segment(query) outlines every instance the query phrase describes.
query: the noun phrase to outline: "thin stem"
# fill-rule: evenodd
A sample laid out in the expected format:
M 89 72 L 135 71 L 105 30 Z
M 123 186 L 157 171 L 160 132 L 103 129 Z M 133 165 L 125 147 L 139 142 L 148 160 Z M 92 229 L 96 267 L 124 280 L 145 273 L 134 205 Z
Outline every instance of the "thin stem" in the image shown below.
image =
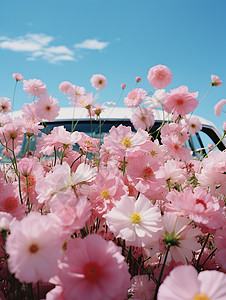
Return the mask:
M 202 255 L 204 251 L 204 249 L 206 245 L 210 235 L 210 233 L 208 233 L 208 234 L 205 241 L 203 245 L 197 261 L 196 266 L 197 271 L 199 271 L 200 270 L 199 263 Z
M 167 249 L 164 260 L 159 276 L 156 289 L 155 292 L 153 300 L 157 300 L 157 296 L 158 292 L 160 286 L 163 273 L 167 259 L 168 254 L 170 249 L 170 246 L 168 246 Z
M 99 133 L 100 145 L 101 143 L 101 118 L 99 114 Z
M 202 101 L 206 98 L 213 86 L 214 85 L 211 85 L 207 92 L 199 102 L 198 106 L 199 105 L 200 105 Z M 191 117 L 194 112 L 194 109 L 193 112 L 191 112 L 189 119 Z
M 225 137 L 226 136 L 226 132 L 224 131 L 223 137 L 218 141 L 212 149 L 210 149 L 210 150 L 204 157 L 204 158 L 208 157 L 208 154 L 216 148 L 219 144 Z
M 16 82 L 14 88 L 12 102 L 12 119 L 13 117 L 13 112 L 14 108 L 15 96 L 17 84 L 18 81 L 16 79 Z
M 75 109 L 75 105 L 73 108 L 73 115 L 72 119 L 71 132 L 71 134 L 74 130 L 73 126 L 74 122 L 74 117 Z
M 89 109 L 90 122 L 91 130 L 91 136 L 93 139 L 93 132 L 92 123 L 91 110 Z

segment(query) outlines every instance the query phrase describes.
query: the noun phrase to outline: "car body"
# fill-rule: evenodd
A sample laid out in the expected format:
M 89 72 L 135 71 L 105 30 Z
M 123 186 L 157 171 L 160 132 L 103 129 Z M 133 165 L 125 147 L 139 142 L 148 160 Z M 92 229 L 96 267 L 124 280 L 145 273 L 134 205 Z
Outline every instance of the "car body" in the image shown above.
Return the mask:
M 90 118 L 86 109 L 78 107 L 77 108 L 69 107 L 61 108 L 58 116 L 54 122 L 46 122 L 47 127 L 42 131 L 48 133 L 56 126 L 64 126 L 69 131 L 71 131 L 72 120 L 76 130 L 91 135 L 91 131 Z M 214 145 L 218 143 L 221 138 L 221 136 L 218 130 L 213 123 L 201 117 L 197 116 L 202 124 L 202 130 L 189 138 L 185 146 L 191 148 L 192 155 L 198 157 L 206 153 L 207 146 L 210 142 Z M 101 137 L 108 133 L 112 126 L 117 126 L 121 124 L 125 126 L 130 126 L 133 131 L 135 131 L 130 119 L 134 110 L 132 108 L 120 107 L 107 107 L 101 114 Z M 162 110 L 157 110 L 153 110 L 155 123 L 150 132 L 155 132 L 163 122 L 163 114 Z M 94 120 L 92 117 L 92 123 L 93 137 L 100 138 L 100 120 Z M 222 151 L 226 149 L 226 141 L 222 140 L 218 145 L 218 149 Z M 171 115 L 164 112 L 164 121 L 171 121 Z M 22 111 L 13 112 L 13 117 L 22 116 Z M 30 148 L 34 147 L 36 142 L 35 137 L 31 140 Z M 25 142 L 21 149 L 22 155 L 26 147 Z

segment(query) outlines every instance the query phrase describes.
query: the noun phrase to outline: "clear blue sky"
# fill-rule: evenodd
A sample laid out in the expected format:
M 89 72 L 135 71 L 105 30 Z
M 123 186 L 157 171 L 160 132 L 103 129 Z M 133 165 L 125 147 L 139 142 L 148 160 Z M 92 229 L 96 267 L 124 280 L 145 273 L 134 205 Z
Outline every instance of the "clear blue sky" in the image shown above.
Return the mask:
M 142 1 L 126 0 L 20 0 L 1 1 L 0 14 L 0 97 L 7 97 L 12 98 L 14 83 L 11 73 L 20 72 L 27 79 L 34 78 L 39 79 L 46 83 L 49 94 L 58 99 L 61 106 L 68 106 L 68 100 L 57 88 L 62 81 L 69 81 L 76 85 L 83 86 L 90 92 L 96 92 L 92 88 L 90 82 L 91 76 L 96 73 L 105 75 L 108 81 L 108 86 L 100 93 L 100 102 L 117 101 L 121 91 L 121 82 L 126 84 L 125 96 L 134 86 L 136 76 L 140 76 L 143 81 L 138 85 L 148 91 L 152 90 L 146 76 L 152 66 L 159 64 L 167 65 L 173 74 L 173 80 L 167 91 L 182 85 L 187 85 L 190 91 L 199 91 L 199 101 L 210 86 L 210 74 L 219 75 L 223 82 L 223 87 L 213 88 L 207 99 L 194 112 L 214 122 L 220 130 L 226 117 L 223 113 L 220 118 L 215 117 L 213 109 L 215 104 L 226 96 L 226 0 L 146 0 Z M 20 109 L 24 102 L 32 101 L 22 90 L 22 83 L 19 83 L 16 97 L 15 110 Z M 118 105 L 124 106 L 122 98 Z

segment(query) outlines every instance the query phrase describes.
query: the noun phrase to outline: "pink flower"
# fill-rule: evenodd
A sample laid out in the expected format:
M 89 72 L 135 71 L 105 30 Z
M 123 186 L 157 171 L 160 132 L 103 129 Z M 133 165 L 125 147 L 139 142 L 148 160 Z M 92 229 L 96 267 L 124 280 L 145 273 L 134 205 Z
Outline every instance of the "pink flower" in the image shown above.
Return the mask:
M 58 100 L 54 98 L 47 94 L 43 95 L 42 94 L 36 103 L 36 110 L 37 116 L 41 122 L 42 119 L 43 120 L 54 121 L 58 115 L 60 110 L 60 108 L 58 105 Z
M 138 130 L 140 128 L 144 130 L 149 130 L 149 128 L 153 126 L 155 122 L 152 108 L 147 107 L 138 107 L 136 109 L 131 117 L 131 121 L 134 126 L 135 129 Z
M 165 212 L 163 218 L 164 230 L 160 239 L 159 242 L 153 245 L 152 255 L 159 252 L 165 256 L 166 249 L 170 244 L 170 247 L 166 262 L 169 263 L 172 259 L 176 262 L 181 262 L 185 265 L 193 259 L 193 252 L 198 250 L 202 247 L 196 240 L 197 236 L 201 234 L 201 230 L 190 225 L 191 220 L 186 217 L 180 217 L 173 213 Z M 161 261 L 163 262 L 164 258 L 162 257 Z
M 105 88 L 107 84 L 107 80 L 106 77 L 100 74 L 94 74 L 90 80 L 91 83 L 93 87 L 97 90 L 101 90 Z
M 140 88 L 136 88 L 132 90 L 132 91 L 128 93 L 127 97 L 124 98 L 124 102 L 126 106 L 131 107 L 135 107 L 139 106 L 147 95 L 147 92 L 144 90 Z
M 142 78 L 141 80 L 141 77 L 136 77 L 136 82 L 139 82 L 137 83 L 141 82 Z
M 73 101 L 75 102 L 71 102 L 69 103 L 75 105 L 76 103 L 79 99 L 79 97 L 84 96 L 86 96 L 86 91 L 84 87 L 82 87 L 74 85 L 71 84 L 68 88 L 67 92 L 69 99 L 75 100 Z
M 124 89 L 126 88 L 126 84 L 121 84 L 121 88 Z
M 128 266 L 124 260 L 124 258 L 120 253 L 120 249 L 111 241 L 107 242 L 102 237 L 92 234 L 94 235 L 89 235 L 82 239 L 77 238 L 69 241 L 62 262 L 59 266 L 60 270 L 59 277 L 63 287 L 63 294 L 65 299 L 84 300 L 115 300 L 113 299 L 121 300 L 125 299 L 127 295 L 127 291 L 129 287 L 129 280 L 130 276 L 128 270 Z
M 22 81 L 24 79 L 22 75 L 19 73 L 13 73 L 12 77 L 17 81 Z
M 101 216 L 111 210 L 120 199 L 123 195 L 128 194 L 128 189 L 127 187 L 115 172 L 110 170 L 106 168 L 101 168 L 94 181 L 90 188 L 89 198 L 91 202 L 95 215 Z
M 130 245 L 138 247 L 147 247 L 157 242 L 160 233 L 162 229 L 162 225 L 161 214 L 159 208 L 153 206 L 149 199 L 144 196 L 141 193 L 137 200 L 133 197 L 125 196 L 121 197 L 121 199 L 112 210 L 105 215 L 106 220 L 107 224 L 116 237 L 120 237 L 126 241 L 126 245 Z
M 47 93 L 46 85 L 39 80 L 35 79 L 29 79 L 28 81 L 26 80 L 23 81 L 23 88 L 24 92 L 30 94 L 30 96 L 35 96 L 39 97 L 39 96 Z
M 141 129 L 138 129 L 137 133 L 132 132 L 131 127 L 124 126 L 120 124 L 117 128 L 114 126 L 110 129 L 109 134 L 104 136 L 104 144 L 106 148 L 106 150 L 115 155 L 124 156 L 130 156 L 134 154 L 132 153 L 138 151 L 141 149 L 141 145 L 143 145 L 148 140 L 149 136 L 147 132 Z
M 2 97 L 1 99 L 0 97 L 0 113 L 6 113 L 12 110 L 11 100 L 10 99 L 6 97 Z
M 155 184 L 157 180 L 156 179 L 155 173 L 159 168 L 159 164 L 158 160 L 154 158 L 150 155 L 141 155 L 137 157 L 133 157 L 133 158 L 128 160 L 128 165 L 126 168 L 127 176 L 129 181 L 135 186 L 136 190 L 142 193 L 146 193 L 149 190 L 155 190 Z
M 94 138 L 93 138 L 82 132 L 80 133 L 82 138 L 78 141 L 78 145 L 82 148 L 83 151 L 93 153 L 98 153 L 99 149 L 99 147 L 100 141 L 98 139 Z
M 133 296 L 129 299 L 139 300 L 137 299 L 142 300 L 153 299 L 154 295 L 155 287 L 156 289 L 155 283 L 151 280 L 149 279 L 148 275 L 136 275 L 138 276 L 134 276 L 131 281 L 132 283 L 132 285 L 130 289 L 129 290 L 129 294 L 130 294 Z
M 59 85 L 59 89 L 63 94 L 67 95 L 68 93 L 69 88 L 73 85 L 71 83 L 67 81 L 64 81 Z
M 21 108 L 22 113 L 22 117 L 26 120 L 32 120 L 36 122 L 40 122 L 40 120 L 37 116 L 37 111 L 36 102 L 31 102 L 33 103 L 24 103 L 22 109 Z
M 222 85 L 222 81 L 219 77 L 215 75 L 211 75 L 211 82 L 212 86 L 221 86 Z
M 164 89 L 160 89 L 156 90 L 154 94 L 153 93 L 152 97 L 145 97 L 145 100 L 148 100 L 143 104 L 149 104 L 151 108 L 156 108 L 163 104 L 164 103 L 166 94 Z
M 226 99 L 223 99 L 219 101 L 214 107 L 215 115 L 218 117 L 221 115 L 223 107 L 226 103 Z
M 39 213 L 31 212 L 19 222 L 14 223 L 11 229 L 11 232 L 6 241 L 6 250 L 9 255 L 8 266 L 11 273 L 14 273 L 16 278 L 23 282 L 31 283 L 32 282 L 36 282 L 40 280 L 48 281 L 53 276 L 57 273 L 57 261 L 61 256 L 61 242 L 59 238 L 59 227 L 54 222 L 50 215 L 40 215 Z
M 166 199 L 171 202 L 174 207 L 183 210 L 184 214 L 189 216 L 193 220 L 194 220 L 196 224 L 208 227 L 209 228 L 215 229 L 220 227 L 219 221 L 223 218 L 222 212 L 220 209 L 219 200 L 215 197 L 213 197 L 209 194 L 202 188 L 198 187 L 193 190 L 189 188 L 185 189 L 181 192 L 174 190 L 167 195 Z
M 213 270 L 209 271 L 210 270 L 203 271 L 198 274 L 197 270 L 192 266 L 184 265 L 175 267 L 171 272 L 169 276 L 167 276 L 162 284 L 159 289 L 158 296 L 157 300 L 192 300 L 190 299 L 199 300 L 224 300 L 226 297 L 226 274 L 218 271 Z
M 147 77 L 149 81 L 150 85 L 157 89 L 162 88 L 164 88 L 170 84 L 172 80 L 173 75 L 172 74 L 168 67 L 167 67 L 163 65 L 156 65 L 150 69 Z
M 187 121 L 188 128 L 189 132 L 189 135 L 194 135 L 199 131 L 202 129 L 202 125 L 201 122 L 198 117 L 192 116 L 193 117 L 189 117 Z
M 226 121 L 224 121 L 223 126 L 223 130 L 226 134 Z
M 166 94 L 166 100 L 163 105 L 165 110 L 169 113 L 172 113 L 183 116 L 194 110 L 198 105 L 199 103 L 197 99 L 196 99 L 198 95 L 198 92 L 194 93 L 192 92 L 188 92 L 188 87 L 184 86 L 179 86 L 181 87 L 171 90 L 171 92 Z

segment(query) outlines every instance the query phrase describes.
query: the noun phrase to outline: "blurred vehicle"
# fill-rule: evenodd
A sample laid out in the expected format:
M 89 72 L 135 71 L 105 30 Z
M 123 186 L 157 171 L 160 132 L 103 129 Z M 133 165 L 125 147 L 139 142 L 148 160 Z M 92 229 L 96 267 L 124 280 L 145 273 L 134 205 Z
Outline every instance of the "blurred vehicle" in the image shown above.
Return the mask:
M 42 131 L 48 134 L 55 126 L 64 126 L 67 130 L 71 132 L 72 122 L 73 121 L 74 130 L 86 133 L 86 134 L 91 136 L 91 131 L 90 118 L 86 109 L 80 108 L 66 107 L 68 108 L 61 108 L 58 116 L 54 122 L 46 122 L 46 128 Z M 221 138 L 221 135 L 213 123 L 201 117 L 197 116 L 202 124 L 202 130 L 189 138 L 185 145 L 186 147 L 190 147 L 192 156 L 198 158 L 206 154 L 206 149 L 208 153 L 208 145 L 213 143 L 213 146 L 218 143 Z M 101 114 L 101 139 L 103 140 L 104 135 L 109 132 L 112 126 L 117 126 L 121 124 L 125 126 L 130 126 L 133 131 L 135 131 L 134 127 L 131 122 L 130 119 L 134 109 L 123 107 L 111 107 L 105 109 Z M 156 130 L 160 127 L 163 121 L 163 114 L 161 110 L 153 110 L 154 114 L 155 122 L 150 132 L 154 135 L 156 134 Z M 100 137 L 100 120 L 96 120 L 92 118 L 92 125 L 93 137 L 98 138 Z M 217 148 L 222 151 L 226 149 L 226 141 L 224 140 L 218 144 Z M 36 146 L 36 138 L 35 136 L 31 140 L 30 147 L 31 151 Z M 26 142 L 25 139 L 19 156 L 23 156 L 26 150 Z M 13 113 L 13 117 L 22 116 L 21 110 Z M 170 121 L 171 117 L 169 114 L 165 113 L 165 121 Z M 9 161 L 9 158 L 5 157 L 1 159 L 4 162 Z M 3 148 L 0 144 L 0 152 Z

